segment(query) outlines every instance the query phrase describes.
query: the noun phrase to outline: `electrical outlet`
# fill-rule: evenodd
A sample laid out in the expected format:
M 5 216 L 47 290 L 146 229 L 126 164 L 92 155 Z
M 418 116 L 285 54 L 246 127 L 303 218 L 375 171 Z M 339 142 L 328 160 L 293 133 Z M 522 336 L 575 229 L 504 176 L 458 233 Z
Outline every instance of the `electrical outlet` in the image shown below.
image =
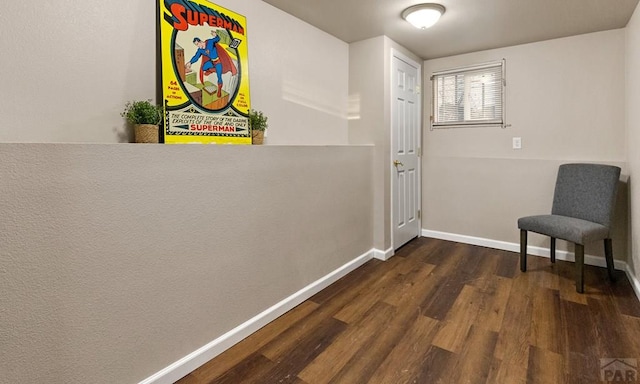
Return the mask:
M 522 147 L 522 142 L 521 137 L 513 137 L 512 140 L 512 148 L 515 149 L 521 149 Z

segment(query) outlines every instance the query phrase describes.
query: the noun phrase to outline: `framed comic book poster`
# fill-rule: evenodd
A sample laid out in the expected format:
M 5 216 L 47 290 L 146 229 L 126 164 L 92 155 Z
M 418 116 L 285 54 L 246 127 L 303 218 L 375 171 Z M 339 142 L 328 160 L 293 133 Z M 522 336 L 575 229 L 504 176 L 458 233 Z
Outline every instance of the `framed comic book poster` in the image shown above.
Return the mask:
M 247 34 L 245 17 L 206 0 L 159 0 L 159 21 L 162 95 L 165 113 L 164 126 L 164 143 L 203 143 L 252 144 L 248 116 L 250 106 Z

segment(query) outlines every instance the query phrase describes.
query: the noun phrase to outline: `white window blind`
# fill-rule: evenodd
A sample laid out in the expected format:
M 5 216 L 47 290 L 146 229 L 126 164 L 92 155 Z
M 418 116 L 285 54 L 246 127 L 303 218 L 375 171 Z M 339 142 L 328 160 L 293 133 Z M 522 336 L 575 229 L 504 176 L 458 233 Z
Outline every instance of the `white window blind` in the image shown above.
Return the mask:
M 504 59 L 503 61 L 433 73 L 431 78 L 433 94 L 432 105 L 432 127 L 477 126 L 497 125 L 504 126 Z

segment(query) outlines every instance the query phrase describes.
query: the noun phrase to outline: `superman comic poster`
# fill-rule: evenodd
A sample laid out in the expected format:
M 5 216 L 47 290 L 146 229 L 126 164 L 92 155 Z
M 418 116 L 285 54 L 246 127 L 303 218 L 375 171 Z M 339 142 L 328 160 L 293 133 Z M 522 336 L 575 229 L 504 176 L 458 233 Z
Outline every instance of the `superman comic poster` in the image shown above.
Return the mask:
M 160 49 L 162 73 L 162 94 L 165 113 L 164 126 L 164 143 L 201 143 L 252 144 L 248 116 L 250 106 L 247 33 L 245 17 L 206 0 L 159 0 Z

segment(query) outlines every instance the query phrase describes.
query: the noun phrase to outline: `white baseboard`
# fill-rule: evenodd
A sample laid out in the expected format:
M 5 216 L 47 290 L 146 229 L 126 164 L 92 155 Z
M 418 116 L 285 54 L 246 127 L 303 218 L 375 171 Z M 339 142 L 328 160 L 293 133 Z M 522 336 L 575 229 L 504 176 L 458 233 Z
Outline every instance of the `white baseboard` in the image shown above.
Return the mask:
M 373 254 L 373 258 L 380 260 L 385 261 L 391 258 L 394 254 L 393 246 L 385 251 L 382 251 L 377 249 L 373 249 L 374 253 Z
M 444 232 L 422 229 L 421 236 L 428 237 L 457 242 L 520 253 L 520 244 L 475 237 Z M 624 270 L 633 288 L 637 298 L 640 300 L 640 282 L 631 270 L 629 266 L 625 261 L 616 259 L 614 262 L 615 269 Z M 604 257 L 589 255 L 585 255 L 585 264 L 602 267 L 606 267 L 606 261 Z M 549 258 L 549 249 L 540 247 L 527 246 L 527 254 Z M 567 251 L 556 250 L 556 259 L 561 260 L 575 262 L 575 254 Z
M 314 295 L 370 260 L 376 255 L 386 255 L 388 251 L 380 251 L 376 249 L 372 249 L 293 294 L 242 324 L 179 360 L 142 381 L 138 384 L 171 384 L 183 377 L 231 347 L 269 323 Z
M 449 233 L 422 229 L 422 237 L 429 237 L 486 247 L 520 253 L 520 244 L 476 237 Z M 602 267 L 606 267 L 606 261 L 604 257 L 585 254 L 585 264 Z M 543 257 L 550 257 L 548 248 L 527 246 L 527 254 Z M 575 254 L 564 250 L 556 250 L 556 260 L 570 261 L 575 262 Z M 624 270 L 627 268 L 627 263 L 621 260 L 614 260 L 614 265 L 617 270 Z

